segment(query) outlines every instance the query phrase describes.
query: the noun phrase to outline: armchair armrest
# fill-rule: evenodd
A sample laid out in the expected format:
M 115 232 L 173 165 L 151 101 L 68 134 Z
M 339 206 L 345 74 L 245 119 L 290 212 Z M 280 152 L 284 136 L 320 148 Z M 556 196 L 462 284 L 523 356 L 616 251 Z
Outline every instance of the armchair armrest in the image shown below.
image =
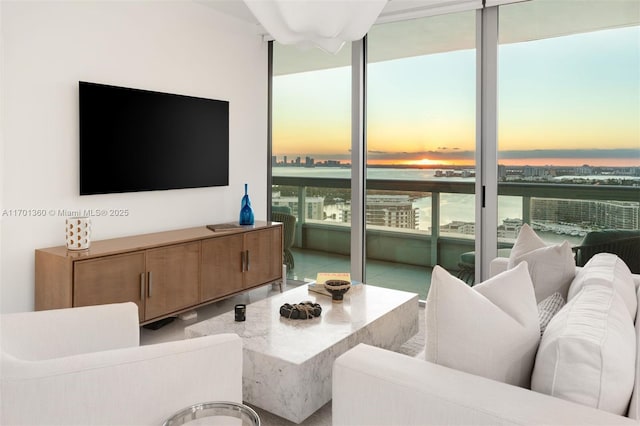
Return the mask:
M 509 258 L 500 257 L 496 257 L 491 261 L 490 266 L 490 277 L 496 276 L 498 274 L 507 270 Z
M 333 426 L 378 425 L 492 425 L 509 424 L 554 425 L 569 424 L 592 425 L 631 425 L 636 423 L 630 419 L 521 388 L 444 367 L 422 360 L 371 346 L 360 344 L 335 360 L 333 374 Z
M 2 315 L 0 323 L 0 334 L 2 351 L 19 359 L 28 360 L 38 360 L 62 357 L 85 353 L 135 346 L 139 345 L 138 307 L 135 303 L 121 303 L 42 311 L 7 314 Z
M 127 348 L 34 362 L 19 360 L 5 354 L 2 355 L 2 366 L 0 424 L 49 424 L 53 421 L 60 424 L 158 425 L 175 412 L 195 403 L 218 400 L 242 402 L 242 341 L 235 334 L 221 334 L 198 338 L 133 348 Z

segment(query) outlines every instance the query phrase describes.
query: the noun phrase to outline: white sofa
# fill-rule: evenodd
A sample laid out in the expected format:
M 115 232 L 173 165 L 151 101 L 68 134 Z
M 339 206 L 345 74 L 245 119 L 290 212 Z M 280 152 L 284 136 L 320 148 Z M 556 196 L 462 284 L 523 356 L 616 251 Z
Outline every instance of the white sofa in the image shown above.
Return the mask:
M 380 425 L 491 425 L 521 424 L 540 425 L 624 425 L 638 424 L 638 374 L 640 367 L 636 357 L 636 383 L 628 418 L 540 393 L 466 373 L 386 350 L 362 344 L 344 354 L 335 361 L 333 375 L 333 426 Z M 508 259 L 498 258 L 492 263 L 491 274 L 494 275 L 506 269 Z M 640 275 L 632 275 L 637 289 L 640 287 Z M 640 322 L 636 316 L 636 336 L 640 336 Z
M 139 347 L 138 307 L 132 303 L 125 303 L 77 308 L 1 315 L 0 320 L 1 342 L 0 425 L 34 424 L 81 425 L 158 425 L 179 410 L 196 403 L 210 401 L 225 401 L 242 402 L 242 346 L 240 338 L 232 333 Z

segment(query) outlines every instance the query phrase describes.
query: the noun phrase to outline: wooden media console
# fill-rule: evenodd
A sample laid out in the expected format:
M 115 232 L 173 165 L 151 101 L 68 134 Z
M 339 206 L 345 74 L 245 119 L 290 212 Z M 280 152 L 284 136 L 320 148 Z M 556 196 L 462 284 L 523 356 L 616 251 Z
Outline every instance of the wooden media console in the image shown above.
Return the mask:
M 140 324 L 146 324 L 282 279 L 282 224 L 277 222 L 257 222 L 252 226 L 221 227 L 213 231 L 204 226 L 92 242 L 89 250 L 73 251 L 63 246 L 35 250 L 35 310 L 64 308 L 131 301 L 138 305 Z

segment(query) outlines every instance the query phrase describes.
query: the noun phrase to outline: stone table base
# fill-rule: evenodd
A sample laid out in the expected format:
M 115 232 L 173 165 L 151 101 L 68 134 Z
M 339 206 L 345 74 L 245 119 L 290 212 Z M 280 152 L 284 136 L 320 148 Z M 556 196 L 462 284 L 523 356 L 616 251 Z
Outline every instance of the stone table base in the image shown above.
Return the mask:
M 418 294 L 365 285 L 359 285 L 347 293 L 342 303 L 334 303 L 329 297 L 308 291 L 306 285 L 251 304 L 246 307 L 246 322 L 235 322 L 232 311 L 185 328 L 187 338 L 222 333 L 236 333 L 243 339 L 243 399 L 247 402 L 299 424 L 318 409 L 331 400 L 332 370 L 334 359 L 361 342 L 393 350 L 397 349 L 418 332 Z M 292 320 L 279 316 L 279 307 L 285 303 L 293 304 L 308 300 L 321 304 L 323 311 L 320 317 L 307 320 Z

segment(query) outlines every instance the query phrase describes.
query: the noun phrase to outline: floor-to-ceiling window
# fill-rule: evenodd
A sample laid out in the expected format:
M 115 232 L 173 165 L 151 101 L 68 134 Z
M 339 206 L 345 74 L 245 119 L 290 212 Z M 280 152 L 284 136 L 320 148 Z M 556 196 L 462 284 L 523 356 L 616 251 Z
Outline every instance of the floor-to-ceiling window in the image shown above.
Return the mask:
M 432 265 L 439 264 L 458 274 L 461 253 L 474 251 L 475 209 L 475 167 L 476 71 L 475 10 L 376 25 L 368 33 L 367 106 L 366 277 L 368 283 L 414 291 L 425 299 Z
M 437 262 L 470 281 L 474 280 L 474 235 L 478 235 L 477 200 L 473 175 L 486 177 L 474 162 L 476 138 L 474 127 L 476 114 L 484 124 L 497 122 L 498 146 L 494 136 L 482 141 L 498 159 L 495 179 L 486 182 L 501 195 L 485 201 L 497 204 L 497 223 L 487 223 L 505 256 L 523 222 L 530 223 L 549 242 L 565 238 L 578 245 L 590 231 L 606 229 L 637 231 L 640 195 L 640 159 L 639 4 L 637 0 L 585 1 L 535 0 L 486 9 L 481 16 L 498 16 L 499 40 L 497 62 L 480 73 L 476 66 L 476 12 L 470 11 L 373 26 L 368 36 L 366 127 L 367 138 L 366 227 L 366 279 L 368 283 L 404 288 L 425 295 L 431 266 Z M 349 44 L 335 57 L 316 49 L 305 51 L 273 43 L 273 209 L 289 210 L 297 219 L 293 249 L 295 264 L 288 277 L 312 280 L 319 271 L 349 271 L 351 211 L 351 54 Z M 485 86 L 487 72 L 498 82 L 497 113 L 476 105 L 478 87 L 491 97 L 492 88 Z
M 500 200 L 499 207 L 498 242 L 506 247 L 513 242 L 522 223 L 527 222 L 548 242 L 567 240 L 573 245 L 596 243 L 593 232 L 608 230 L 603 242 L 639 235 L 640 169 L 640 3 L 635 0 L 581 2 L 535 0 L 499 7 L 499 105 L 498 172 Z
M 350 45 L 346 44 L 336 56 L 316 49 L 303 50 L 293 46 L 286 46 L 273 42 L 272 110 L 272 211 L 296 216 L 296 224 L 291 251 L 293 260 L 288 272 L 288 278 L 298 280 L 315 279 L 317 272 L 349 272 L 350 236 L 349 210 L 351 197 L 350 184 L 351 175 L 350 160 L 351 138 L 351 92 Z

